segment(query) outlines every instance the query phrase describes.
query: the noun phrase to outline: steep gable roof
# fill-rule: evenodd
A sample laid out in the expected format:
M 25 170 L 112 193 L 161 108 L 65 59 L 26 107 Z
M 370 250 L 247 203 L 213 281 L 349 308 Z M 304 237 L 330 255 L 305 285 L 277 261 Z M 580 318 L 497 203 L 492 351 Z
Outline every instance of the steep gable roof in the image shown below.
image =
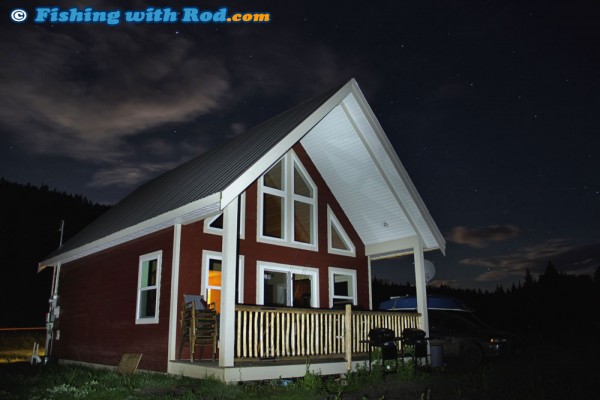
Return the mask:
M 178 223 L 186 223 L 205 218 L 223 209 L 232 199 L 243 191 L 296 143 L 304 138 L 310 157 L 313 152 L 317 159 L 317 167 L 330 170 L 322 172 L 330 185 L 340 187 L 335 166 L 331 167 L 320 161 L 318 140 L 326 139 L 325 132 L 316 137 L 307 134 L 318 132 L 320 122 L 333 113 L 339 112 L 340 103 L 346 102 L 345 110 L 352 106 L 367 107 L 368 118 L 375 119 L 355 81 L 351 81 L 304 102 L 260 124 L 229 142 L 197 157 L 162 175 L 142 185 L 39 264 L 40 268 L 76 259 Z M 405 189 L 407 179 L 411 200 L 421 209 L 419 218 L 428 219 L 424 225 L 429 231 L 433 230 L 434 240 L 425 240 L 426 247 L 443 249 L 444 245 L 442 238 L 382 131 L 374 136 L 383 135 L 386 154 L 390 152 L 397 162 L 384 167 L 398 170 Z M 358 98 L 362 104 L 350 101 L 349 96 L 353 99 Z M 387 174 L 376 168 L 375 174 Z M 407 211 L 403 210 L 399 213 L 406 217 Z M 381 130 L 377 122 L 374 131 Z M 361 114 L 361 110 L 356 120 L 360 122 Z M 376 136 L 375 141 L 383 139 Z M 388 184 L 397 184 L 388 180 Z M 414 230 L 419 228 L 412 224 Z

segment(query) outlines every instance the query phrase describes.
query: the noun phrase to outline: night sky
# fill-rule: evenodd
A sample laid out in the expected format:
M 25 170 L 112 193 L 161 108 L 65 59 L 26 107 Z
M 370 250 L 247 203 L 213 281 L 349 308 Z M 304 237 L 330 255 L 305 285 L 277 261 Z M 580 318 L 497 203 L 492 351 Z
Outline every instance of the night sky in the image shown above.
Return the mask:
M 550 2 L 546 1 L 278 1 L 41 1 L 1 1 L 0 43 L 0 176 L 10 181 L 40 185 L 87 196 L 91 201 L 113 204 L 142 183 L 239 134 L 270 116 L 355 77 L 439 228 L 448 240 L 447 255 L 426 254 L 436 264 L 436 282 L 459 288 L 493 289 L 523 280 L 527 267 L 535 277 L 551 261 L 561 272 L 591 274 L 600 264 L 600 8 L 597 1 Z M 36 6 L 106 10 L 142 10 L 167 6 L 176 10 L 189 6 L 213 11 L 226 6 L 229 11 L 271 12 L 272 22 L 263 24 L 69 24 L 33 23 Z M 375 276 L 403 283 L 414 278 L 410 259 L 379 264 L 374 267 Z M 30 19 L 16 24 L 9 16 L 16 7 L 27 11 Z

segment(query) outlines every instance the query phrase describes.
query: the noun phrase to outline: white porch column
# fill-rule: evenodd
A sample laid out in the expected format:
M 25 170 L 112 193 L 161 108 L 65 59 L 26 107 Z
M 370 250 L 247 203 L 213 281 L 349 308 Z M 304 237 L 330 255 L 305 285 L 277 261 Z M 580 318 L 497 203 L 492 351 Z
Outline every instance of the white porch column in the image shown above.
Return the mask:
M 421 325 L 426 334 L 429 338 L 428 312 L 427 305 L 427 300 L 426 283 L 424 267 L 424 258 L 423 243 L 421 238 L 417 235 L 414 251 L 415 281 L 416 292 L 417 310 L 421 315 Z
M 238 232 L 238 209 L 239 197 L 236 197 L 224 208 L 222 252 L 221 300 L 220 309 L 219 344 L 219 367 L 232 367 L 234 363 L 235 329 L 235 301 L 236 279 Z
M 171 367 L 170 360 L 175 360 L 177 356 L 176 350 L 177 328 L 179 316 L 177 312 L 179 301 L 179 281 L 180 261 L 181 239 L 181 233 L 182 229 L 181 224 L 175 224 L 174 226 L 173 247 L 171 281 L 170 312 L 169 319 L 168 351 L 167 364 L 169 373 Z

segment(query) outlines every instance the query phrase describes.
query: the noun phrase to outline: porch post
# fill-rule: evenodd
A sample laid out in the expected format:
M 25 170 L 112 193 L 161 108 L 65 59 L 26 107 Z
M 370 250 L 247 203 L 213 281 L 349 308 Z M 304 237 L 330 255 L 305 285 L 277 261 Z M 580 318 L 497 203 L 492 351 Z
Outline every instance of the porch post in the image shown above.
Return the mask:
M 238 226 L 238 209 L 239 197 L 236 197 L 224 208 L 222 252 L 221 302 L 220 308 L 219 333 L 219 367 L 232 367 L 234 363 L 235 329 L 235 305 L 236 283 L 236 274 L 238 255 L 237 247 L 238 243 L 237 236 L 239 231 Z
M 427 304 L 426 282 L 424 267 L 424 256 L 423 243 L 421 237 L 417 235 L 414 250 L 415 283 L 416 291 L 417 310 L 421 315 L 421 325 L 427 336 L 429 336 L 428 311 Z
M 352 307 L 350 304 L 346 304 L 345 308 L 344 335 L 345 354 L 346 366 L 348 372 L 352 369 L 352 342 L 353 338 L 352 325 Z
M 371 258 L 371 256 L 368 256 L 368 277 L 369 297 L 369 310 L 373 310 L 372 285 L 373 284 L 372 277 Z
M 176 349 L 177 334 L 178 310 L 179 288 L 180 255 L 181 245 L 181 224 L 175 224 L 174 227 L 173 250 L 172 260 L 171 281 L 170 311 L 169 320 L 168 349 L 168 355 L 167 360 L 168 364 L 167 371 L 170 372 L 171 366 L 169 362 L 171 360 L 175 360 L 177 356 Z

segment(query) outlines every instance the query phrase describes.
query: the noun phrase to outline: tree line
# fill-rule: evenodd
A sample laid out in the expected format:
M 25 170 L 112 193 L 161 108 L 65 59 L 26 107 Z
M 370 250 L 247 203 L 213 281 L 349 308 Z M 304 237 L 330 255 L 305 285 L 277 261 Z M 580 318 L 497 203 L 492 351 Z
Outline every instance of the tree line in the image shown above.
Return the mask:
M 38 263 L 59 247 L 61 219 L 65 221 L 63 241 L 67 240 L 107 210 L 108 206 L 93 203 L 84 196 L 69 194 L 51 189 L 45 184 L 38 186 L 16 183 L 0 178 L 0 241 L 4 258 L 0 266 L 0 280 L 3 284 L 3 288 L 0 292 L 0 327 L 44 326 L 52 277 L 51 271 L 37 272 Z
M 465 289 L 453 288 L 446 285 L 427 287 L 428 294 L 446 295 L 462 300 L 481 319 L 495 327 L 522 334 L 539 335 L 553 339 L 569 340 L 596 337 L 600 334 L 600 266 L 596 268 L 594 275 L 574 275 L 565 273 L 549 262 L 544 272 L 536 278 L 527 270 L 522 281 L 506 289 L 499 285 L 492 291 L 477 289 Z M 375 309 L 380 302 L 388 299 L 392 296 L 415 295 L 415 287 L 408 283 L 403 285 L 374 279 L 373 284 L 373 302 Z

